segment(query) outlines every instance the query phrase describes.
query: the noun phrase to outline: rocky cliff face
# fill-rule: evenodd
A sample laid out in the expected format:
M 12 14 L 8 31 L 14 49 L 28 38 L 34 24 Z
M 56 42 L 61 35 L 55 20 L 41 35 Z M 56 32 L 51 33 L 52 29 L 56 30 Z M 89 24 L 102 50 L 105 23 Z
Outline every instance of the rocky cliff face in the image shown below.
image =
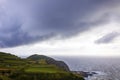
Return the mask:
M 70 71 L 69 68 L 65 62 L 61 61 L 51 60 L 47 60 L 48 65 L 49 64 L 53 64 L 62 69 L 66 71 Z

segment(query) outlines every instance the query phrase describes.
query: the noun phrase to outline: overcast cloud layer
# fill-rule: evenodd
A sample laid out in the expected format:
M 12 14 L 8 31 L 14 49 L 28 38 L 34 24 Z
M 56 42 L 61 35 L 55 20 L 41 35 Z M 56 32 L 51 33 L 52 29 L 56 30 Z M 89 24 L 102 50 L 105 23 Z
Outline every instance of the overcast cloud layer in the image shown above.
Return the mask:
M 81 33 L 92 29 L 96 27 L 96 25 L 99 25 L 107 23 L 112 18 L 119 21 L 119 13 L 120 6 L 119 8 L 120 0 L 0 0 L 0 47 L 3 48 L 8 47 L 12 47 L 29 44 L 48 39 L 54 37 L 66 38 L 74 36 Z M 106 44 L 106 41 L 109 42 L 113 40 L 112 38 L 116 37 L 115 35 L 111 36 L 107 35 L 109 36 L 103 36 L 109 38 L 109 40 L 105 39 L 106 38 L 98 40 L 97 43 L 105 42 Z

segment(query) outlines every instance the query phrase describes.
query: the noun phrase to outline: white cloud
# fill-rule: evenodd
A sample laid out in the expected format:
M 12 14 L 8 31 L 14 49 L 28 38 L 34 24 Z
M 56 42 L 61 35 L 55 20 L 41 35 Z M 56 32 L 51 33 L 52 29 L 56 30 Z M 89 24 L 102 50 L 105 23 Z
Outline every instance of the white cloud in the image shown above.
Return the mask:
M 15 54 L 24 56 L 25 55 L 29 55 L 37 53 L 39 54 L 48 55 L 62 55 L 66 56 L 64 55 L 71 56 L 120 56 L 120 49 L 119 51 L 120 47 L 120 40 L 119 42 L 120 37 L 117 37 L 114 42 L 108 43 L 110 44 L 106 44 L 98 45 L 93 42 L 100 37 L 110 32 L 114 31 L 118 31 L 120 30 L 119 23 L 114 22 L 110 22 L 104 25 L 102 25 L 96 28 L 89 31 L 85 32 L 81 34 L 68 39 L 62 40 L 58 40 L 54 38 L 50 40 L 45 41 L 35 44 L 24 46 L 17 47 L 13 48 L 2 49 L 1 51 L 10 52 Z

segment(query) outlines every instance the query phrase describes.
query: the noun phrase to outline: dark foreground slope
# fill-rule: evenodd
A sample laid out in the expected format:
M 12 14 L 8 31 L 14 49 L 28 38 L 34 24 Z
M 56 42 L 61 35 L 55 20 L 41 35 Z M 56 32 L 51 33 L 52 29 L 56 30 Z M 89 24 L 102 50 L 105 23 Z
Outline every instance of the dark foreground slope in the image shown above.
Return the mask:
M 0 80 L 84 80 L 83 77 L 82 77 L 78 75 L 72 74 L 69 70 L 68 66 L 63 62 L 60 61 L 60 62 L 53 59 L 49 57 L 41 55 L 33 55 L 29 57 L 26 59 L 22 59 L 14 55 L 13 55 L 6 53 L 0 52 Z

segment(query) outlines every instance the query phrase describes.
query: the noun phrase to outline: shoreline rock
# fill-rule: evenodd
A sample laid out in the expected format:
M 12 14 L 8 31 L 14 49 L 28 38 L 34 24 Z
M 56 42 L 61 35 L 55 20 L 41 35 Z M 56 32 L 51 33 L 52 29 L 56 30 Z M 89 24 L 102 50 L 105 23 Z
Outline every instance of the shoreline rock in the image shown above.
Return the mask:
M 90 72 L 84 71 L 72 71 L 73 74 L 82 75 L 80 76 L 87 77 L 92 76 L 98 73 L 94 72 Z

